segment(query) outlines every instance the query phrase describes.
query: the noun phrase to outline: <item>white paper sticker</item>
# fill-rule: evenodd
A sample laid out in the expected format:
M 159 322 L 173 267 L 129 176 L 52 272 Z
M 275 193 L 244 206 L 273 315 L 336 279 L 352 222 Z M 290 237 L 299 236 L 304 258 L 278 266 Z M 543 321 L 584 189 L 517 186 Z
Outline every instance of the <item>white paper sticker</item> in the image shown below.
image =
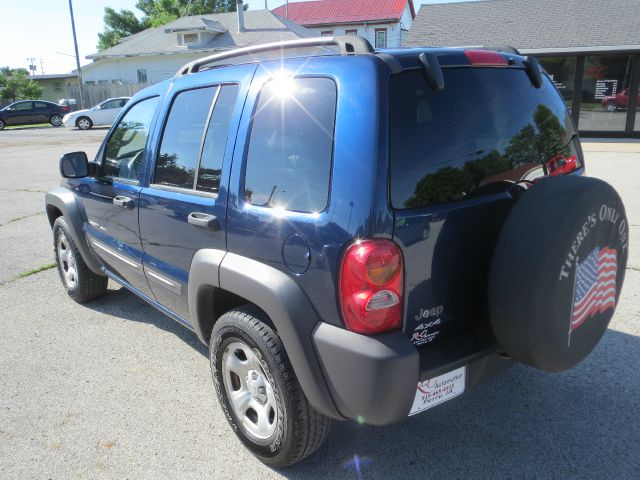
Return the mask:
M 418 383 L 413 405 L 410 411 L 409 416 L 416 414 L 456 397 L 464 392 L 466 379 L 466 367 L 462 367 L 451 372 L 446 373 L 437 377 Z

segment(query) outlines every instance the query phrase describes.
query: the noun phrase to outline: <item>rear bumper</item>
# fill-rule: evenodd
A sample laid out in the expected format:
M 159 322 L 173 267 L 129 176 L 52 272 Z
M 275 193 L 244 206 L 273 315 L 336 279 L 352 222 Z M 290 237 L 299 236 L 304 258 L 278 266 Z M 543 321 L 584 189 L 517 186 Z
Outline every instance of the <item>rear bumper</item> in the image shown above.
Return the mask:
M 313 341 L 331 395 L 339 412 L 345 417 L 374 425 L 385 425 L 397 422 L 407 417 L 413 403 L 418 382 L 455 369 L 463 365 L 467 366 L 466 388 L 487 379 L 512 365 L 512 361 L 503 359 L 488 349 L 472 351 L 471 345 L 462 346 L 444 345 L 440 348 L 419 351 L 402 332 L 394 332 L 371 337 L 362 335 L 325 323 L 320 323 L 313 333 Z

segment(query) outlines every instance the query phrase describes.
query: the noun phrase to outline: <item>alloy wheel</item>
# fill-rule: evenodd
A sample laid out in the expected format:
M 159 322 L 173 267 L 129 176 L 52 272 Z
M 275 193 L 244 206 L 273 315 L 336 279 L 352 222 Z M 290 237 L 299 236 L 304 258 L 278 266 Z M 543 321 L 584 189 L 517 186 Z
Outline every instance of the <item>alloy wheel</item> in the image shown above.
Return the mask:
M 239 341 L 235 341 L 226 346 L 222 358 L 222 372 L 225 388 L 229 401 L 242 429 L 258 443 L 266 442 L 275 432 L 277 425 L 277 410 L 275 394 L 264 369 L 255 352 L 247 345 Z
M 66 287 L 69 289 L 75 289 L 78 283 L 77 266 L 75 256 L 64 232 L 59 235 L 56 247 L 58 255 L 59 266 L 63 275 L 63 279 Z

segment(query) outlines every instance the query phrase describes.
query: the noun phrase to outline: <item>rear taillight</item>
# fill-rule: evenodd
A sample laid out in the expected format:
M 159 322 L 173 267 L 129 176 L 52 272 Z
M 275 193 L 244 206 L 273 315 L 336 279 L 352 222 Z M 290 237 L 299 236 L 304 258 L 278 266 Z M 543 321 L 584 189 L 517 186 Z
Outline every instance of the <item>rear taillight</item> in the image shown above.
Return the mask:
M 403 264 L 402 255 L 397 245 L 393 241 L 376 239 L 356 242 L 347 249 L 342 260 L 340 275 L 340 300 L 342 315 L 347 328 L 352 331 L 360 333 L 373 334 L 400 328 L 402 324 L 403 280 Z
M 68 112 L 70 111 L 70 107 L 66 105 L 62 105 L 61 107 L 63 112 Z
M 473 66 L 508 66 L 508 60 L 498 52 L 489 50 L 466 50 L 465 54 L 469 62 Z

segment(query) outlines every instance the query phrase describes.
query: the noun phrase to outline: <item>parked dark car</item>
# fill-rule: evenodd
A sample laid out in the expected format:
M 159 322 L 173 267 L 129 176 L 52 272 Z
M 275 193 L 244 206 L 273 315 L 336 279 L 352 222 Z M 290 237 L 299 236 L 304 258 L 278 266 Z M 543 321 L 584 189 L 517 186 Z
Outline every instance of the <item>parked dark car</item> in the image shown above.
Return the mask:
M 111 279 L 192 331 L 209 349 L 214 386 L 224 415 L 242 442 L 262 461 L 273 466 L 291 465 L 315 451 L 327 437 L 331 418 L 385 426 L 449 401 L 516 362 L 550 373 L 573 368 L 591 352 L 606 331 L 622 288 L 628 255 L 628 223 L 621 200 L 611 185 L 586 176 L 580 142 L 565 102 L 536 60 L 511 49 L 420 48 L 377 51 L 362 37 L 350 35 L 259 45 L 220 53 L 188 63 L 173 78 L 140 91 L 125 105 L 92 162 L 83 151 L 68 153 L 60 159 L 61 185 L 45 194 L 58 272 L 69 297 L 83 303 L 105 295 Z M 560 155 L 572 163 L 561 175 L 549 175 L 544 164 Z M 511 389 L 521 389 L 527 378 L 516 372 Z M 424 431 L 424 443 L 438 442 L 437 433 Z M 562 421 L 569 424 L 575 412 L 568 408 Z M 593 394 L 589 385 L 580 385 L 586 399 Z M 574 382 L 569 374 L 554 383 Z M 509 415 L 494 409 L 485 416 Z
M 58 105 L 48 101 L 40 100 L 27 100 L 25 101 L 19 101 L 9 105 L 0 111 L 0 131 L 6 126 L 21 125 L 28 125 L 44 123 L 49 123 L 56 127 L 62 125 L 63 116 L 70 111 L 70 107 L 66 105 Z

